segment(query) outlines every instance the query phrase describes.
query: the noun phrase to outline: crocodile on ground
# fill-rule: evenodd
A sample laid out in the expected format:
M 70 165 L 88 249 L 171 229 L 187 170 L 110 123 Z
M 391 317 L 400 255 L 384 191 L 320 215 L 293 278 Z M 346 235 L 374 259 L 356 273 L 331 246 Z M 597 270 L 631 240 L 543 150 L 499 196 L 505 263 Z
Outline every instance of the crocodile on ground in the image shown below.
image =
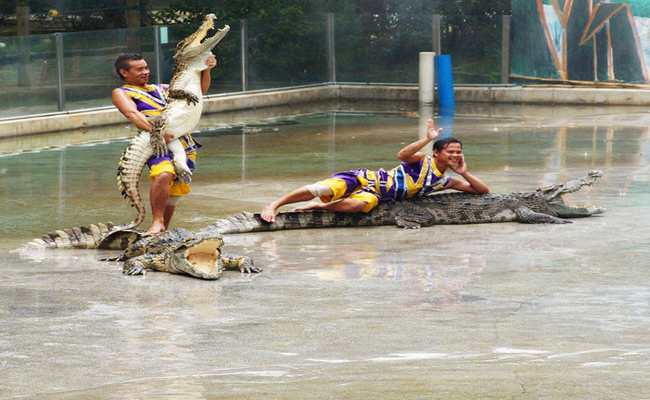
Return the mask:
M 119 190 L 136 210 L 137 216 L 133 221 L 118 228 L 121 229 L 130 229 L 139 225 L 145 218 L 145 208 L 139 190 L 140 175 L 148 159 L 153 155 L 161 156 L 167 149 L 173 154 L 173 160 L 177 176 L 184 181 L 191 181 L 191 176 L 184 149 L 178 138 L 191 132 L 199 121 L 203 107 L 203 100 L 201 88 L 201 71 L 207 68 L 205 62 L 212 55 L 211 51 L 230 30 L 228 24 L 213 36 L 204 40 L 207 34 L 214 26 L 215 14 L 209 14 L 197 31 L 178 43 L 174 58 L 174 70 L 168 93 L 168 103 L 158 116 L 148 118 L 153 126 L 152 132 L 140 131 L 125 149 L 118 166 L 117 182 Z M 174 136 L 165 146 L 164 133 L 170 133 Z
M 603 175 L 601 171 L 591 171 L 584 177 L 527 192 L 504 194 L 473 194 L 464 192 L 444 193 L 415 198 L 406 201 L 381 205 L 367 213 L 349 213 L 314 210 L 296 212 L 278 213 L 276 222 L 270 223 L 263 220 L 259 214 L 243 213 L 218 220 L 201 231 L 206 232 L 216 232 L 224 234 L 311 228 L 395 225 L 406 228 L 417 228 L 441 224 L 474 224 L 481 223 L 514 222 L 537 224 L 563 224 L 572 222 L 566 218 L 581 218 L 603 213 L 604 209 L 597 207 L 574 206 L 566 204 L 562 199 L 563 195 L 575 192 L 586 186 L 590 186 Z
M 188 275 L 202 279 L 213 280 L 219 279 L 223 269 L 238 269 L 243 273 L 253 273 L 262 272 L 261 268 L 256 267 L 250 257 L 233 255 L 223 252 L 223 236 L 216 232 L 207 232 L 197 233 L 180 228 L 174 229 L 155 235 L 144 236 L 144 231 L 135 229 L 126 231 L 121 230 L 115 234 L 115 225 L 109 223 L 55 231 L 42 236 L 23 246 L 23 251 L 29 252 L 46 249 L 115 249 L 123 250 L 120 255 L 102 260 L 107 261 L 125 261 L 122 272 L 128 275 L 145 274 L 147 270 L 151 270 Z
M 261 272 L 260 268 L 255 267 L 251 258 L 247 256 L 236 256 L 222 252 L 224 242 L 222 236 L 215 232 L 197 233 L 178 228 L 155 235 L 145 236 L 128 247 L 118 256 L 102 260 L 107 261 L 124 261 L 123 272 L 128 275 L 136 275 L 145 274 L 147 270 L 151 270 L 188 275 L 198 278 L 209 280 L 220 279 L 223 269 L 236 269 L 244 273 L 254 273 Z

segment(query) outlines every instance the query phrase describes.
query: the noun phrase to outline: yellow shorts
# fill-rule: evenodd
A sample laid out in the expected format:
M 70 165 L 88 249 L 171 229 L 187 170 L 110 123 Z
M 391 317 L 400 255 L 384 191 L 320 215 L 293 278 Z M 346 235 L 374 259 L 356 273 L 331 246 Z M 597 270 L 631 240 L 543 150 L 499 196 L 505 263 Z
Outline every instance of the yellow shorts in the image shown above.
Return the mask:
M 170 185 L 170 196 L 180 196 L 189 194 L 191 191 L 189 184 L 185 182 L 181 182 L 176 180 L 176 175 L 174 166 L 172 160 L 165 159 L 155 164 L 150 166 L 150 174 L 149 176 L 152 180 L 156 177 L 165 172 L 173 173 L 174 179 Z M 196 158 L 196 152 L 194 151 L 186 154 L 188 158 L 194 163 Z
M 377 206 L 379 200 L 378 196 L 370 192 L 362 190 L 356 190 L 349 194 L 349 187 L 343 179 L 331 178 L 326 179 L 317 183 L 328 187 L 335 193 L 331 196 L 321 196 L 320 200 L 325 203 L 329 203 L 344 198 L 350 198 L 362 201 L 368 203 L 361 212 L 368 212 Z

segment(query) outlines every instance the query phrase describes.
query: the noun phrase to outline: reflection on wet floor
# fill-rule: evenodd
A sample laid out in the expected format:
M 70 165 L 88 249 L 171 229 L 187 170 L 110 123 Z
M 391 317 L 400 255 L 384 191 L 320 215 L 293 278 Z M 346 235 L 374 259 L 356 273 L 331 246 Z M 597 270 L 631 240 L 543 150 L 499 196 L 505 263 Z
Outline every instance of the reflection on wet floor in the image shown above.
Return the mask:
M 381 227 L 300 230 L 226 236 L 227 252 L 251 256 L 265 271 L 254 276 L 225 271 L 221 280 L 212 282 L 163 273 L 132 277 L 121 275 L 121 263 L 96 261 L 110 251 L 9 252 L 31 239 L 50 230 L 106 221 L 130 222 L 134 212 L 121 198 L 115 184 L 116 163 L 128 140 L 102 141 L 0 157 L 0 190 L 2 249 L 0 264 L 0 341 L 3 375 L 0 397 L 80 398 L 301 398 L 307 391 L 315 398 L 494 398 L 521 396 L 564 398 L 642 398 L 646 394 L 650 347 L 645 334 L 650 326 L 647 256 L 650 188 L 647 115 L 634 110 L 606 109 L 489 109 L 466 106 L 438 121 L 462 141 L 469 168 L 497 193 L 524 191 L 577 177 L 594 168 L 605 172 L 597 183 L 565 198 L 571 202 L 604 206 L 607 213 L 565 225 L 531 225 L 514 223 L 432 227 L 416 230 Z M 202 144 L 192 194 L 180 203 L 173 225 L 195 230 L 241 210 L 259 211 L 266 203 L 289 190 L 353 167 L 390 168 L 397 165 L 396 151 L 419 136 L 424 111 L 396 105 L 378 114 L 350 104 L 338 112 L 301 110 L 301 117 L 220 122 L 217 115 L 205 117 L 207 128 L 195 135 Z M 144 173 L 141 188 L 146 200 L 149 182 Z

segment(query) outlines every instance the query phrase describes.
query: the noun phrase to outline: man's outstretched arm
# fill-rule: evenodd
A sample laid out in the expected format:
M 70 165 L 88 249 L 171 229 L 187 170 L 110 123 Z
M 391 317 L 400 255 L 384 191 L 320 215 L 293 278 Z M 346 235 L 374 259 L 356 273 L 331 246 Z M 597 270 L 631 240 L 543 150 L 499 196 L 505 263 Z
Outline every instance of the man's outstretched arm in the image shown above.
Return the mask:
M 436 139 L 442 131 L 442 127 L 436 130 L 433 120 L 429 118 L 427 128 L 427 136 L 402 148 L 397 154 L 397 157 L 403 162 L 409 164 L 416 163 L 422 161 L 426 155 L 420 152 L 421 149 L 429 143 Z

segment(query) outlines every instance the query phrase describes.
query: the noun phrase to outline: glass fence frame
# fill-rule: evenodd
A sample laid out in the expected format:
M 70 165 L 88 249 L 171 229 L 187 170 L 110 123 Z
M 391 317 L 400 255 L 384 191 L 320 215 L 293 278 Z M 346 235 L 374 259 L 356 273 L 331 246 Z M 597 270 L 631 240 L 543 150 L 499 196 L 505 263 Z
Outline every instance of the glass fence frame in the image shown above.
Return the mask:
M 387 16 L 326 13 L 307 16 L 289 21 L 273 18 L 226 21 L 216 21 L 215 29 L 230 25 L 230 32 L 213 51 L 218 58 L 218 66 L 212 70 L 212 83 L 207 97 L 258 91 L 330 84 L 418 85 L 418 59 L 420 51 L 453 55 L 456 84 L 495 85 L 508 83 L 509 16 L 488 16 L 482 17 L 396 14 Z M 148 62 L 151 70 L 150 83 L 166 83 L 171 79 L 175 44 L 197 28 L 188 24 L 130 29 L 61 33 L 0 38 L 0 83 L 4 96 L 0 96 L 0 120 L 108 108 L 112 108 L 110 92 L 122 84 L 112 64 L 116 56 L 126 51 L 140 53 Z M 485 54 L 465 54 L 463 49 L 480 40 L 492 42 L 490 51 Z M 477 72 L 477 55 L 487 73 Z

